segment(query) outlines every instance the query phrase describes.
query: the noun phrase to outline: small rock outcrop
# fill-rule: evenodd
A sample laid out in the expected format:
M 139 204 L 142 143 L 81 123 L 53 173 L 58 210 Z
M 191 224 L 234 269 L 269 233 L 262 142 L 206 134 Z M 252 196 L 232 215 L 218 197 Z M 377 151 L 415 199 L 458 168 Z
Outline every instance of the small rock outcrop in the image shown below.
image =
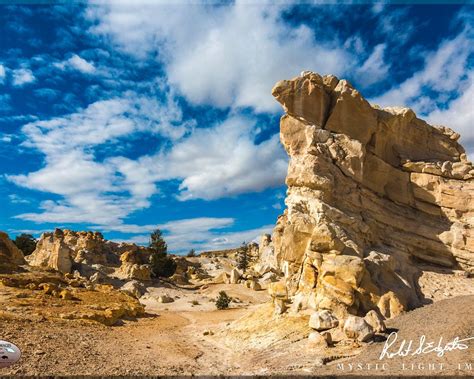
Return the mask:
M 9 238 L 7 234 L 0 231 L 0 269 L 2 268 L 8 270 L 18 266 L 26 263 L 23 254 Z
M 332 310 L 339 319 L 346 319 L 348 315 L 364 315 L 374 308 L 387 319 L 421 304 L 423 296 L 416 283 L 420 272 L 417 262 L 474 271 L 474 170 L 458 140 L 459 135 L 447 127 L 435 127 L 418 118 L 412 110 L 405 108 L 381 108 L 371 105 L 345 80 L 304 71 L 301 77 L 278 82 L 271 92 L 287 113 L 281 119 L 280 139 L 290 158 L 286 183 L 288 187 L 285 212 L 279 218 L 272 237 L 274 254 L 264 260 L 275 259 L 277 265 L 284 272 L 289 296 L 293 297 L 293 306 L 299 309 L 307 308 Z
M 111 274 L 123 279 L 150 280 L 150 269 L 148 264 L 149 254 L 147 249 L 136 245 L 124 243 L 117 243 L 105 240 L 100 232 L 79 232 L 57 229 L 51 233 L 44 233 L 39 240 L 35 251 L 26 258 L 30 266 L 34 266 L 53 269 L 65 274 L 77 270 L 82 275 L 99 280 L 104 278 Z

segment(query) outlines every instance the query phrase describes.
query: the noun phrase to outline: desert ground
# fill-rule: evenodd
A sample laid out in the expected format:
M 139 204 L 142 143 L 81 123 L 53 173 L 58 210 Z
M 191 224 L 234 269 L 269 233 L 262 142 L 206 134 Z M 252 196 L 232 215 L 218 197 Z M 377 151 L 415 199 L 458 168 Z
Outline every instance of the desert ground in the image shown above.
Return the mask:
M 13 366 L 2 369 L 2 375 L 39 375 L 46 376 L 69 375 L 263 375 L 347 375 L 474 375 L 474 340 L 468 343 L 470 349 L 447 352 L 442 358 L 432 354 L 419 356 L 378 360 L 383 346 L 384 336 L 366 345 L 345 341 L 323 351 L 308 344 L 308 318 L 289 314 L 277 316 L 272 314 L 270 298 L 266 291 L 255 291 L 238 284 L 213 284 L 198 286 L 183 286 L 163 282 L 149 289 L 140 300 L 146 311 L 144 317 L 126 319 L 111 327 L 94 321 L 68 320 L 46 318 L 25 312 L 10 298 L 2 316 L 2 339 L 16 342 L 22 351 L 22 359 Z M 428 302 L 436 301 L 386 322 L 389 331 L 399 330 L 399 339 L 418 341 L 423 333 L 429 341 L 444 338 L 445 343 L 454 339 L 474 336 L 474 279 L 452 273 L 425 271 L 420 281 Z M 217 310 L 213 301 L 222 289 L 234 299 L 228 310 Z M 155 299 L 165 294 L 175 299 L 173 303 L 160 303 Z M 6 293 L 2 290 L 0 298 L 6 305 Z M 381 363 L 386 363 L 384 371 Z

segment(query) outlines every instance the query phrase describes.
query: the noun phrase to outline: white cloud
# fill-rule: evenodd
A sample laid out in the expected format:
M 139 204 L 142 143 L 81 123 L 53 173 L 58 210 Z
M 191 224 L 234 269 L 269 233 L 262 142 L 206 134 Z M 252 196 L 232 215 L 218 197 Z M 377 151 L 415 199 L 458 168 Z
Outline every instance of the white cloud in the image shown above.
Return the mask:
M 79 55 L 75 54 L 68 59 L 62 62 L 56 63 L 53 65 L 56 67 L 63 70 L 67 69 L 71 69 L 79 71 L 86 74 L 92 74 L 97 70 L 93 64 L 82 58 Z
M 0 131 L 0 141 L 9 144 L 7 143 L 11 143 L 14 137 L 12 134 L 1 133 Z
M 136 184 L 141 188 L 147 184 L 144 178 L 148 178 L 148 185 L 160 180 L 175 179 L 181 179 L 179 200 L 202 199 L 208 200 L 250 192 L 258 191 L 283 184 L 287 169 L 287 157 L 280 144 L 278 134 L 259 144 L 255 144 L 255 120 L 234 115 L 222 123 L 210 128 L 196 129 L 190 136 L 176 143 L 170 150 L 161 152 L 155 156 L 146 156 L 136 161 L 123 158 L 110 159 L 110 162 L 116 165 L 116 170 L 122 174 L 131 185 Z
M 15 194 L 9 194 L 8 197 L 11 203 L 14 204 L 26 204 L 30 203 L 30 201 L 19 196 Z
M 5 79 L 6 75 L 6 71 L 4 66 L 1 63 L 0 65 L 0 83 L 3 83 Z
M 445 109 L 436 109 L 428 114 L 428 119 L 431 123 L 448 126 L 460 133 L 461 137 L 460 142 L 465 146 L 471 161 L 474 161 L 474 69 L 469 72 L 468 84 L 463 90 L 462 95 L 450 102 L 448 107 Z
M 438 98 L 433 94 L 438 93 L 441 98 L 447 93 L 458 90 L 460 84 L 468 71 L 468 60 L 473 51 L 472 41 L 469 35 L 469 30 L 465 30 L 454 38 L 442 42 L 436 51 L 426 53 L 425 64 L 423 69 L 417 72 L 411 77 L 372 101 L 383 106 L 404 106 L 409 105 L 419 112 L 426 113 L 435 109 Z M 423 95 L 428 88 L 431 93 Z
M 270 94 L 271 87 L 280 79 L 295 76 L 303 69 L 338 74 L 355 62 L 337 40 L 330 44 L 317 42 L 312 30 L 305 26 L 291 27 L 282 20 L 281 14 L 285 7 L 268 3 L 253 5 L 240 1 L 231 4 L 219 6 L 200 4 L 187 5 L 184 13 L 182 5 L 142 3 L 106 3 L 102 7 L 92 6 L 89 10 L 90 17 L 100 21 L 93 31 L 100 35 L 111 36 L 114 42 L 124 50 L 142 59 L 150 52 L 159 51 L 158 56 L 165 65 L 169 82 L 178 88 L 183 95 L 194 104 L 208 104 L 220 107 L 253 107 L 257 112 L 278 111 L 279 107 Z
M 373 51 L 363 64 L 363 65 L 356 70 L 357 80 L 362 83 L 366 86 L 368 86 L 377 82 L 384 80 L 390 68 L 390 64 L 384 61 L 384 53 L 386 48 L 386 44 L 380 44 L 375 46 Z
M 172 140 L 179 137 L 190 127 L 183 121 L 180 108 L 171 99 L 165 99 L 161 102 L 132 93 L 126 93 L 123 98 L 99 101 L 76 113 L 64 117 L 32 122 L 21 128 L 27 139 L 23 146 L 35 148 L 45 155 L 45 166 L 39 170 L 25 175 L 6 175 L 7 179 L 20 186 L 61 196 L 63 200 L 55 201 L 48 200 L 41 203 L 42 212 L 19 214 L 17 218 L 39 222 L 94 222 L 104 224 L 111 223 L 115 224 L 136 210 L 150 206 L 149 197 L 158 191 L 153 183 L 140 188 L 140 183 L 135 184 L 125 180 L 116 172 L 113 165 L 106 162 L 97 162 L 93 150 L 107 143 L 116 144 L 118 138 L 124 138 L 138 132 L 156 133 Z
M 13 70 L 12 75 L 13 80 L 12 83 L 15 87 L 16 86 L 20 87 L 30 83 L 34 82 L 36 79 L 33 73 L 30 69 L 26 69 L 23 68 L 19 69 Z

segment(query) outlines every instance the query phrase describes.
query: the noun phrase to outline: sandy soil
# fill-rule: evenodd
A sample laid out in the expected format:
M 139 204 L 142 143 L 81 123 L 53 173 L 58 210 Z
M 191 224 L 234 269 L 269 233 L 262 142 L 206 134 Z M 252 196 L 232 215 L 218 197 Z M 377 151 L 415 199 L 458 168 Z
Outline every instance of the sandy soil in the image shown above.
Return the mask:
M 23 353 L 20 362 L 0 372 L 4 375 L 180 375 L 307 374 L 411 375 L 450 374 L 474 376 L 474 340 L 468 343 L 469 349 L 449 352 L 440 359 L 433 354 L 411 357 L 386 359 L 389 368 L 385 371 L 367 370 L 367 364 L 380 363 L 379 356 L 384 343 L 380 341 L 364 347 L 356 344 L 338 346 L 323 352 L 310 347 L 307 342 L 308 328 L 306 318 L 292 316 L 272 317 L 267 293 L 263 291 L 256 292 L 239 285 L 206 285 L 199 289 L 190 289 L 162 287 L 152 288 L 143 300 L 147 311 L 146 317 L 127 321 L 112 327 L 75 320 L 33 321 L 22 319 L 2 319 L 0 339 L 11 341 L 20 347 Z M 417 340 L 424 333 L 428 340 L 442 338 L 446 341 L 474 335 L 474 296 L 464 296 L 437 302 L 408 313 L 388 323 L 389 327 L 399 330 L 399 338 Z M 222 289 L 235 299 L 228 310 L 218 311 L 211 300 Z M 445 363 L 445 368 L 432 371 L 426 369 L 402 370 L 401 363 L 431 363 Z M 156 297 L 166 293 L 176 299 L 173 303 L 161 304 L 156 302 Z M 349 364 L 362 364 L 363 369 L 351 370 Z M 356 357 L 346 358 L 359 352 L 364 352 Z M 465 285 L 472 284 L 472 279 L 466 279 Z M 465 364 L 472 364 L 471 371 Z

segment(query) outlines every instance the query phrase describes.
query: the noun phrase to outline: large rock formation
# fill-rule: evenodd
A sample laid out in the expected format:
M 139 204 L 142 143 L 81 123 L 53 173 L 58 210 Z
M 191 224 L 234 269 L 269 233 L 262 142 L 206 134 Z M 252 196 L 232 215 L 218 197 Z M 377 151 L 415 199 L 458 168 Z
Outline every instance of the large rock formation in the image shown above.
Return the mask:
M 0 269 L 6 270 L 10 270 L 18 266 L 26 263 L 24 259 L 23 254 L 9 238 L 7 234 L 0 231 Z
M 53 269 L 63 273 L 69 273 L 75 270 L 88 277 L 93 275 L 100 276 L 111 274 L 123 279 L 150 280 L 150 269 L 148 264 L 149 253 L 147 249 L 133 244 L 119 243 L 105 240 L 100 232 L 79 232 L 57 229 L 51 233 L 44 233 L 41 237 L 34 252 L 26 258 L 31 266 L 35 266 Z
M 412 110 L 405 108 L 381 108 L 371 105 L 345 80 L 304 71 L 300 77 L 278 82 L 272 92 L 286 112 L 281 121 L 280 139 L 291 159 L 286 180 L 288 187 L 285 212 L 279 219 L 273 234 L 275 260 L 285 274 L 288 292 L 297 308 L 330 309 L 342 318 L 350 314 L 363 314 L 372 309 L 377 309 L 386 317 L 394 316 L 404 310 L 421 305 L 422 295 L 417 287 L 418 262 L 474 271 L 474 170 L 458 140 L 459 135 L 446 127 L 433 127 L 417 117 Z

